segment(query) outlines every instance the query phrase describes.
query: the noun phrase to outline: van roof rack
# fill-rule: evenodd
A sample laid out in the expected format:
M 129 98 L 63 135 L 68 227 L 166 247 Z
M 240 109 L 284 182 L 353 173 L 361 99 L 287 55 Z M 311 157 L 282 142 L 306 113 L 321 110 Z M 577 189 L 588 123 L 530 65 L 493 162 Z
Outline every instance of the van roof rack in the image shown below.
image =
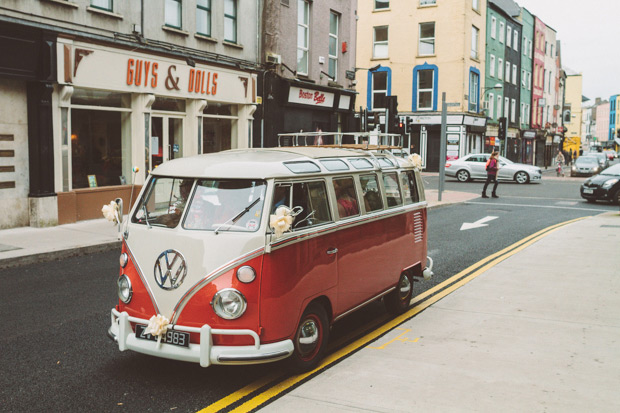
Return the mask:
M 402 149 L 402 136 L 398 134 L 394 134 L 375 132 L 295 132 L 278 134 L 278 147 L 323 147 L 332 148 L 355 149 L 370 151 L 378 151 L 394 149 Z

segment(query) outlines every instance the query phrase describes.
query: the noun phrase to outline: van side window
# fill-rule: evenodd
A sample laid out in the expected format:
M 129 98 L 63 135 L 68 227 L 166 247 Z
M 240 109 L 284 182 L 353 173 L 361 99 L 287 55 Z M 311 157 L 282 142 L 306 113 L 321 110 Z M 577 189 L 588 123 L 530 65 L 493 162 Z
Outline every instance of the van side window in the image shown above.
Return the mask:
M 383 174 L 383 181 L 386 193 L 387 202 L 387 206 L 390 207 L 398 206 L 402 204 L 402 200 L 399 187 L 397 178 L 397 174 L 395 172 L 391 173 L 387 173 Z
M 332 179 L 336 195 L 339 217 L 342 218 L 359 215 L 359 208 L 353 178 L 349 177 L 345 178 Z
M 364 175 L 360 176 L 360 180 L 365 207 L 366 213 L 367 213 L 383 209 L 383 202 L 376 174 L 371 174 L 369 175 Z
M 419 198 L 418 193 L 416 186 L 415 176 L 413 171 L 402 171 L 400 177 L 401 175 L 401 184 L 404 192 L 405 204 L 410 204 L 419 202 Z
M 290 208 L 301 207 L 302 211 L 296 216 L 292 226 L 294 231 L 299 229 L 322 224 L 332 221 L 326 191 L 325 181 L 313 181 L 311 182 L 304 182 L 281 184 L 277 184 L 274 191 L 274 196 L 272 204 L 271 213 L 273 214 L 278 207 L 283 205 Z

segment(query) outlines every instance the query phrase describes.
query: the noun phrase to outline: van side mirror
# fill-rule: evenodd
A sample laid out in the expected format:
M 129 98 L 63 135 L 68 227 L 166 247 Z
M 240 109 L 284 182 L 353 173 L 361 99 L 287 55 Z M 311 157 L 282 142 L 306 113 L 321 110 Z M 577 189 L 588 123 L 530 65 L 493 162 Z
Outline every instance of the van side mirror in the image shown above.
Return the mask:
M 117 198 L 113 201 L 118 205 L 118 214 L 119 224 L 119 228 L 123 221 L 123 202 L 122 198 Z

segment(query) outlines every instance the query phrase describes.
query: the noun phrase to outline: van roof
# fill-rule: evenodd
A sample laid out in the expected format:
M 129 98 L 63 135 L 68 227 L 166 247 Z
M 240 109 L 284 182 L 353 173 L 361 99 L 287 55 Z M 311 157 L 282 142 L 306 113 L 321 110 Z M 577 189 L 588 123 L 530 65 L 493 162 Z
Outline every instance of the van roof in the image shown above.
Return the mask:
M 237 178 L 264 179 L 280 177 L 291 177 L 300 176 L 285 166 L 285 162 L 295 162 L 312 161 L 320 159 L 337 158 L 373 158 L 368 152 L 360 150 L 318 147 L 284 147 L 280 148 L 260 148 L 229 150 L 215 153 L 199 155 L 177 159 L 163 163 L 152 171 L 152 175 L 161 176 L 219 178 Z M 326 168 L 322 167 L 321 172 L 325 172 Z M 314 163 L 319 165 L 319 161 Z

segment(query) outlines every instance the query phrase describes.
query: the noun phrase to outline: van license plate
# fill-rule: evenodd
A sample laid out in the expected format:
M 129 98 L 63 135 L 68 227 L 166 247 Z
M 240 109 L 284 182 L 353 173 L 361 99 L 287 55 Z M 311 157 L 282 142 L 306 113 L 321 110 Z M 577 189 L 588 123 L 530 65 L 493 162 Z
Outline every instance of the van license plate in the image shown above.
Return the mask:
M 190 335 L 189 333 L 172 330 L 168 330 L 161 338 L 162 343 L 170 344 L 179 346 L 189 348 L 190 339 Z M 157 341 L 158 337 L 144 332 L 147 326 L 136 323 L 135 334 L 137 338 L 152 341 Z

